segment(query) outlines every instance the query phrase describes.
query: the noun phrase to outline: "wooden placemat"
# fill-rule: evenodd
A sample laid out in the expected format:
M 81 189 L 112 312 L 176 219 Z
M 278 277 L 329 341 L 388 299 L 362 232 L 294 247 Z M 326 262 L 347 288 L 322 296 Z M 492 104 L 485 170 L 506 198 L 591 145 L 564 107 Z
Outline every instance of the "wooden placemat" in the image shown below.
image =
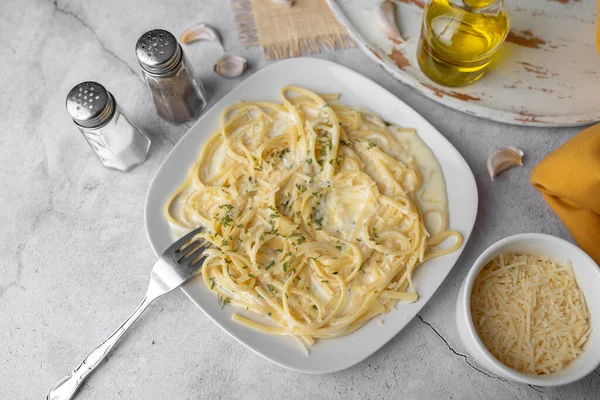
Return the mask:
M 260 45 L 267 60 L 295 57 L 319 52 L 323 49 L 338 49 L 354 47 L 354 43 L 332 15 L 324 0 L 295 0 L 293 6 L 289 7 L 278 4 L 272 0 L 232 0 L 232 6 L 237 24 L 240 38 L 246 46 Z

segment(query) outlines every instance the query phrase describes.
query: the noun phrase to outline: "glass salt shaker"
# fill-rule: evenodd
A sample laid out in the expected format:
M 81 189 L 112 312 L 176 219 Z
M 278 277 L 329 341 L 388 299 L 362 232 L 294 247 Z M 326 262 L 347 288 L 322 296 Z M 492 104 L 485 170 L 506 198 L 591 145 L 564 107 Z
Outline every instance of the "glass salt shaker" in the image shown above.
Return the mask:
M 192 120 L 203 110 L 207 103 L 203 84 L 195 79 L 192 69 L 175 37 L 167 31 L 160 29 L 155 29 L 146 33 L 139 38 L 136 45 L 136 55 L 157 110 L 158 114 L 163 118 L 171 122 L 177 123 Z
M 66 108 L 73 120 L 105 167 L 122 171 L 128 171 L 141 164 L 145 161 L 151 143 L 149 138 L 130 122 L 120 110 L 112 94 L 105 89 L 101 84 L 90 81 L 77 84 L 69 93 L 66 100 Z

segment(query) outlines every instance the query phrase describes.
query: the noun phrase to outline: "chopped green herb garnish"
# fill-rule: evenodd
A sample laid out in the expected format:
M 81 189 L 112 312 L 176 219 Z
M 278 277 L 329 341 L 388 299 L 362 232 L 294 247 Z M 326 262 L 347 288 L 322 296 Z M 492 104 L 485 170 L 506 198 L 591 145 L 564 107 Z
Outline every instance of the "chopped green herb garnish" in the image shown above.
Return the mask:
M 229 297 L 222 297 L 219 293 L 218 296 L 218 304 L 221 305 L 221 309 L 223 309 L 227 304 L 231 303 L 231 298 Z
M 275 263 L 275 262 L 273 259 L 265 268 L 265 270 L 267 270 L 271 268 Z
M 281 159 L 283 158 L 285 154 L 289 153 L 291 150 L 289 148 L 286 148 L 282 149 L 279 153 L 279 158 Z
M 231 303 L 231 299 L 230 297 L 226 297 L 225 299 L 224 297 L 221 308 L 223 309 L 227 304 Z
M 211 284 L 210 289 L 212 290 L 214 288 L 215 284 L 215 278 L 213 277 L 210 278 Z
M 312 308 L 316 310 L 318 310 L 318 307 L 316 305 L 312 305 Z
M 296 184 L 296 188 L 301 192 L 305 192 L 306 190 L 306 186 L 298 184 Z
M 228 210 L 224 216 L 220 218 L 220 223 L 225 227 L 229 226 L 231 224 L 232 220 L 232 210 L 233 206 L 229 204 L 224 204 L 218 207 L 222 210 L 224 208 Z M 217 217 L 214 218 L 217 219 Z
M 315 222 L 319 227 L 320 228 L 316 230 L 318 230 L 322 227 L 322 223 L 323 217 L 319 217 L 321 218 L 315 218 Z
M 377 146 L 377 145 L 373 143 L 369 143 L 367 147 L 367 149 L 370 149 Z

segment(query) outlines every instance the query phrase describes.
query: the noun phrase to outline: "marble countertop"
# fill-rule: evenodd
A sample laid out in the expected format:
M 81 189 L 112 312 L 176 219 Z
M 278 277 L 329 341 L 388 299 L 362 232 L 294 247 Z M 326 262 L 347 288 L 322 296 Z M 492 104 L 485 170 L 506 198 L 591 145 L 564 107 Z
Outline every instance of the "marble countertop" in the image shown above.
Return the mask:
M 205 82 L 212 104 L 266 63 L 259 48 L 243 48 L 238 39 L 228 1 L 109 0 L 100 2 L 84 1 L 3 0 L 0 6 L 0 58 L 7 61 L 1 70 L 0 108 L 4 110 L 0 126 L 0 162 L 2 239 L 0 243 L 0 399 L 43 399 L 47 389 L 74 367 L 128 315 L 142 298 L 154 256 L 144 231 L 143 208 L 147 188 L 158 166 L 190 125 L 172 125 L 157 118 L 134 57 L 134 44 L 141 32 L 159 26 L 176 33 L 196 22 L 209 22 L 221 31 L 227 51 L 249 58 L 249 69 L 241 78 L 228 80 L 216 76 L 211 69 L 220 52 L 212 46 L 190 46 L 186 51 L 199 77 Z M 455 328 L 454 309 L 459 285 L 473 261 L 488 245 L 505 236 L 522 232 L 542 232 L 573 240 L 555 215 L 529 183 L 530 169 L 544 156 L 576 133 L 578 128 L 525 128 L 490 122 L 454 111 L 423 97 L 390 77 L 357 49 L 315 55 L 348 66 L 384 86 L 424 116 L 458 148 L 476 175 L 480 199 L 479 212 L 472 238 L 449 277 L 419 316 L 376 354 L 348 370 L 326 375 L 303 375 L 280 368 L 254 354 L 219 329 L 178 290 L 154 304 L 100 369 L 83 386 L 80 399 L 118 399 L 275 398 L 403 398 L 410 399 L 451 398 L 585 399 L 599 398 L 600 370 L 574 384 L 557 388 L 540 388 L 510 382 L 484 372 L 466 352 Z M 64 107 L 65 94 L 79 81 L 92 79 L 102 83 L 114 94 L 122 108 L 149 134 L 153 142 L 148 161 L 128 174 L 104 169 L 69 119 Z M 508 171 L 491 183 L 484 162 L 494 148 L 513 144 L 526 151 L 525 166 Z

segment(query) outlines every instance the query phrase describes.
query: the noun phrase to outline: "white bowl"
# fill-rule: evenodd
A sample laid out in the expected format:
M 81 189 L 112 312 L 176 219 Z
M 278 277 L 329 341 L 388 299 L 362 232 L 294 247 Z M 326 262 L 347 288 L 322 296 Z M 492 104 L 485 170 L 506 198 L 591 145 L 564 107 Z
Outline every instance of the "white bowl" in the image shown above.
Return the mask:
M 556 386 L 568 384 L 583 378 L 600 365 L 600 268 L 589 256 L 576 246 L 562 239 L 550 235 L 534 233 L 526 233 L 508 237 L 497 242 L 484 251 L 476 261 L 464 280 L 459 291 L 456 312 L 456 319 L 459 334 L 467 350 L 475 360 L 491 373 L 513 381 L 540 386 Z M 564 265 L 569 259 L 572 263 L 574 273 L 578 284 L 584 294 L 589 311 L 592 330 L 581 355 L 562 371 L 546 375 L 533 375 L 521 373 L 501 363 L 489 352 L 480 339 L 473 324 L 470 307 L 470 300 L 473 284 L 481 269 L 491 260 L 502 253 L 515 252 L 537 254 L 548 256 L 553 262 Z

